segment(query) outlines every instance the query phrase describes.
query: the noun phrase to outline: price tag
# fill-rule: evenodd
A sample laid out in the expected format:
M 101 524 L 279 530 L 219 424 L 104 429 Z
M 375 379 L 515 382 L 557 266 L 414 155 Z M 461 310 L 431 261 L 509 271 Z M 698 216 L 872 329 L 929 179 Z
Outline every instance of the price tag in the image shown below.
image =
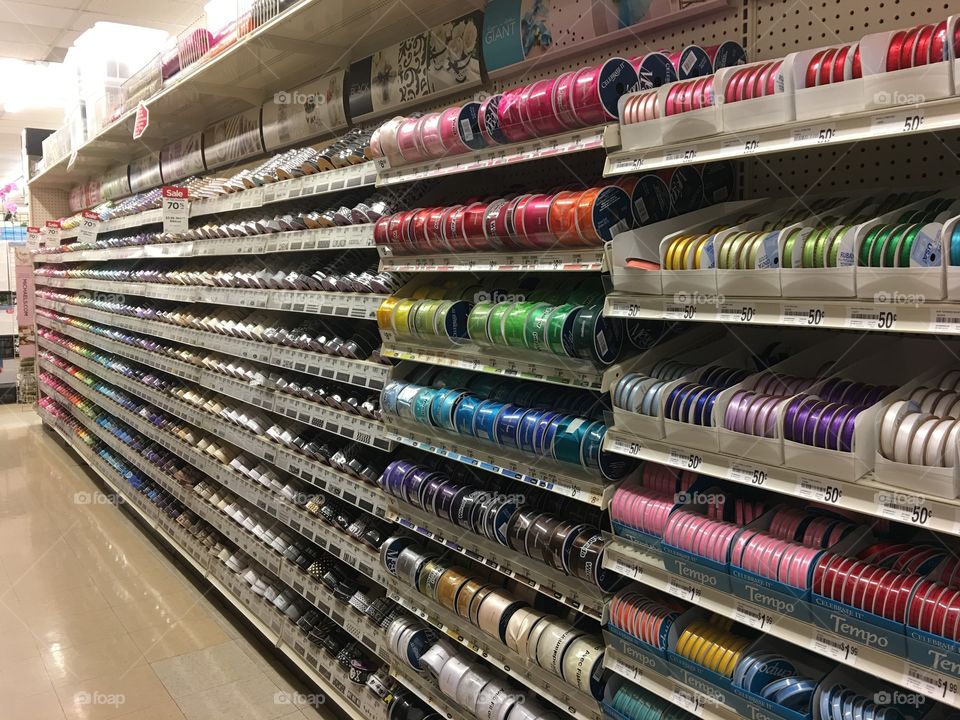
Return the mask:
M 630 442 L 618 437 L 613 437 L 611 444 L 612 450 L 617 453 L 633 456 L 639 456 L 642 448 L 641 442 Z
M 675 682 L 670 702 L 673 704 L 683 708 L 694 715 L 698 715 L 700 709 L 702 709 L 706 703 L 706 697 L 692 689 Z
M 720 321 L 726 322 L 750 323 L 756 318 L 756 306 L 751 304 L 741 303 L 722 303 L 720 310 Z
M 960 699 L 960 680 L 945 678 L 927 668 L 920 667 L 907 662 L 903 677 L 903 684 L 908 688 L 914 690 L 927 697 L 935 698 L 949 705 L 956 707 Z
M 639 566 L 630 564 L 618 558 L 614 558 L 611 563 L 610 568 L 621 575 L 630 578 L 636 579 L 643 576 L 643 568 Z
M 881 134 L 906 133 L 916 132 L 923 129 L 925 121 L 925 116 L 923 111 L 912 110 L 905 113 L 895 113 L 874 117 L 871 123 L 871 129 Z
M 32 226 L 27 226 L 27 242 L 28 250 L 34 251 L 40 249 L 42 245 L 41 238 L 42 240 L 42 231 L 40 227 Z
M 667 464 L 680 468 L 695 470 L 701 466 L 703 458 L 699 455 L 686 450 L 675 448 L 670 448 L 667 460 Z
M 846 326 L 852 328 L 887 330 L 895 330 L 897 321 L 897 314 L 891 310 L 882 310 L 873 306 L 861 305 L 852 305 L 847 308 Z
M 697 316 L 698 306 L 694 304 L 684 304 L 671 302 L 664 305 L 664 319 L 689 320 L 695 320 Z
M 875 499 L 878 506 L 880 516 L 911 524 L 922 526 L 927 526 L 934 515 L 934 511 L 926 502 L 925 497 L 894 491 L 882 491 L 877 493 Z
M 932 324 L 935 331 L 953 334 L 960 333 L 960 309 L 935 308 L 930 311 L 931 315 L 930 323 Z
M 814 650 L 846 665 L 855 667 L 859 658 L 859 647 L 839 638 L 816 629 L 813 645 Z
M 82 217 L 78 232 L 78 241 L 82 243 L 90 243 L 95 242 L 101 224 L 100 216 L 95 212 L 88 210 L 82 212 Z
M 643 675 L 642 669 L 636 665 L 630 663 L 624 659 L 618 657 L 613 661 L 611 669 L 618 675 L 635 681 L 641 679 Z
M 759 136 L 732 138 L 723 141 L 721 148 L 724 150 L 731 150 L 735 153 L 749 154 L 758 152 L 760 149 L 760 141 Z
M 61 226 L 59 221 L 54 221 L 50 220 L 45 223 L 42 234 L 41 247 L 59 247 L 61 236 Z
M 827 318 L 825 309 L 823 305 L 806 305 L 786 304 L 782 306 L 780 318 L 780 325 L 787 325 L 815 327 L 822 326 Z
M 664 156 L 665 161 L 671 163 L 686 163 L 695 162 L 697 158 L 697 148 L 688 148 L 686 149 L 677 150 L 666 152 Z
M 168 233 L 181 233 L 189 229 L 189 213 L 190 205 L 188 189 L 184 187 L 163 186 L 162 191 L 163 202 L 162 211 L 163 232 Z
M 738 601 L 735 606 L 734 611 L 734 619 L 739 622 L 762 631 L 775 625 L 779 618 L 768 612 L 759 608 L 753 607 Z
M 698 601 L 702 595 L 701 589 L 691 583 L 688 583 L 672 576 L 668 583 L 667 590 L 669 593 L 688 601 L 694 603 Z
M 762 487 L 768 479 L 768 474 L 766 470 L 741 463 L 735 462 L 732 463 L 728 473 L 728 479 L 732 481 Z

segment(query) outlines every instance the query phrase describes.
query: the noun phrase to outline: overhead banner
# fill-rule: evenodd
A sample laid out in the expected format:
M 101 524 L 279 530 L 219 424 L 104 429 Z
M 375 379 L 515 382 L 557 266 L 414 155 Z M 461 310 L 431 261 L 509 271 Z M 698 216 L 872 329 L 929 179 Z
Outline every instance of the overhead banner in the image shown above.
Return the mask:
M 161 149 L 160 162 L 162 179 L 163 183 L 171 183 L 205 171 L 202 149 L 202 132 L 197 132 L 173 142 Z
M 543 58 L 554 53 L 560 56 L 563 50 L 578 46 L 626 28 L 633 28 L 635 32 L 645 32 L 655 26 L 670 23 L 673 15 L 687 15 L 703 6 L 723 5 L 715 0 L 598 0 L 588 3 L 578 0 L 489 0 L 485 9 L 483 33 L 483 61 L 489 73 L 529 60 Z
M 354 120 L 411 105 L 430 97 L 478 85 L 482 82 L 481 33 L 483 26 L 483 12 L 477 11 L 438 26 L 351 64 L 348 77 L 350 118 Z
M 227 118 L 210 126 L 203 131 L 203 155 L 207 169 L 212 169 L 245 159 L 264 151 L 261 140 L 260 125 L 261 109 L 258 107 Z
M 341 70 L 309 82 L 295 89 L 276 93 L 273 100 L 264 104 L 262 110 L 263 137 L 266 149 L 270 151 L 325 134 L 342 130 L 347 124 L 344 95 L 345 72 Z

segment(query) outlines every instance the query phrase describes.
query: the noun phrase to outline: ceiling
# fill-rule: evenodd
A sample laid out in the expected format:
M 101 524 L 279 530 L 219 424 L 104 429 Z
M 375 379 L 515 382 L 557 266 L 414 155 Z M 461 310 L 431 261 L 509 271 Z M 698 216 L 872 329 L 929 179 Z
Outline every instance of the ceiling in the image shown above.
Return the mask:
M 34 0 L 27 2 L 0 0 L 0 56 L 31 60 L 62 61 L 66 51 L 81 33 L 101 20 L 161 29 L 175 35 L 199 17 L 207 0 L 165 0 L 158 2 L 135 0 Z
M 176 35 L 201 16 L 207 0 L 163 0 L 159 2 L 148 0 L 32 0 L 28 2 L 0 0 L 0 59 L 11 58 L 29 61 L 62 62 L 67 50 L 82 33 L 98 22 L 105 21 L 151 27 Z M 15 113 L 5 112 L 0 103 L 0 186 L 21 176 L 20 131 L 25 127 L 56 129 L 64 124 L 63 113 L 57 109 L 28 109 Z M 3 89 L 0 83 L 0 98 Z

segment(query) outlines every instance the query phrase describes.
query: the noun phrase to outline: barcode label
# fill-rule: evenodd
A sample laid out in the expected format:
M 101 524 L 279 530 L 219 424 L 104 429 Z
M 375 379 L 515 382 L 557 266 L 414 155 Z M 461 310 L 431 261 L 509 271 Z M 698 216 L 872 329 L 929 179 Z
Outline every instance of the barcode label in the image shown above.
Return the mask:
M 930 670 L 908 663 L 903 676 L 903 683 L 906 687 L 916 691 L 925 696 L 938 699 L 956 707 L 960 694 L 958 688 L 960 681 L 945 678 Z
M 960 332 L 960 310 L 946 309 L 940 308 L 932 311 L 932 323 L 935 331 L 942 332 L 949 332 L 951 333 Z
M 770 627 L 776 623 L 777 617 L 762 610 L 745 604 L 738 601 L 735 606 L 734 615 L 735 620 L 756 629 L 763 630 Z
M 844 664 L 851 666 L 856 666 L 859 653 L 859 648 L 851 643 L 844 641 L 826 634 L 818 630 L 815 634 L 813 646 L 814 650 Z

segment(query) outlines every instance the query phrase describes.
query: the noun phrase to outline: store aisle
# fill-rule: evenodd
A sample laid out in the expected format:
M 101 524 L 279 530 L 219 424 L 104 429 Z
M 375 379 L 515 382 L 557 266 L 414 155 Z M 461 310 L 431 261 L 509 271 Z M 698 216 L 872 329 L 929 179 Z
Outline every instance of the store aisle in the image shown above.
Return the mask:
M 216 590 L 199 591 L 127 515 L 112 506 L 86 473 L 43 427 L 31 407 L 0 405 L 0 699 L 0 720 L 69 720 L 109 718 L 113 720 L 261 720 L 334 717 L 302 705 L 309 691 L 280 665 L 273 667 L 253 643 L 234 627 L 217 604 Z

